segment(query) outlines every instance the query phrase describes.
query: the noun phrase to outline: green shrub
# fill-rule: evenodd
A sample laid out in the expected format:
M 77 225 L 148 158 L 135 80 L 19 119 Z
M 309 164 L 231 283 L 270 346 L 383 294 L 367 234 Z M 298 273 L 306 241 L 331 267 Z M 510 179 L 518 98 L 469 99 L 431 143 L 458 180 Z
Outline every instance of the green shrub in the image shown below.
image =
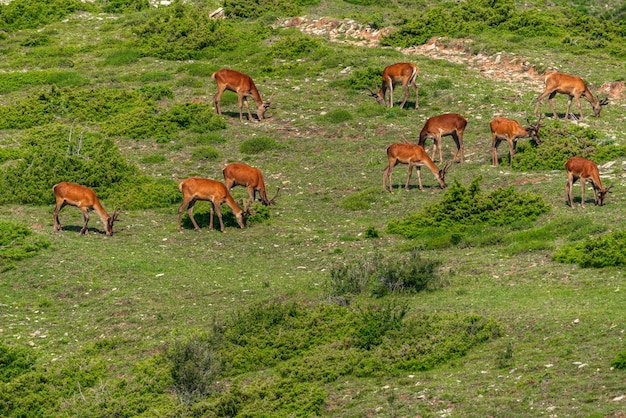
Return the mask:
M 131 11 L 138 11 L 145 10 L 150 8 L 150 4 L 149 0 L 108 0 L 103 7 L 103 11 L 107 13 L 121 13 Z
M 342 208 L 353 211 L 370 209 L 380 194 L 379 189 L 369 189 L 364 191 L 352 193 L 347 196 L 341 200 L 340 205 Z
M 93 11 L 94 7 L 92 4 L 83 2 L 79 0 L 14 0 L 6 4 L 0 5 L 0 26 L 12 30 L 17 30 L 33 28 L 37 28 L 52 22 L 61 20 L 70 14 L 80 11 Z
M 152 155 L 148 155 L 141 158 L 140 161 L 141 162 L 145 164 L 155 164 L 165 162 L 167 161 L 167 157 L 161 154 L 150 154 Z
M 73 132 L 72 128 L 59 125 L 50 125 L 30 130 L 21 141 L 20 153 L 0 167 L 0 202 L 41 205 L 54 203 L 54 197 L 51 189 L 54 184 L 63 181 L 71 181 L 94 188 L 100 199 L 112 199 L 117 204 L 123 204 L 126 209 L 164 207 L 179 201 L 180 197 L 175 183 L 170 180 L 156 180 L 142 175 L 137 167 L 125 161 L 113 141 L 100 135 L 87 132 Z
M 349 294 L 361 294 L 367 292 L 379 297 L 390 293 L 407 292 L 417 292 L 434 288 L 438 285 L 437 269 L 440 264 L 439 262 L 423 260 L 417 251 L 413 251 L 403 257 L 383 258 L 378 254 L 374 256 L 333 266 L 330 270 L 330 277 L 326 285 L 328 293 L 332 296 L 343 296 Z
M 322 119 L 330 123 L 341 123 L 350 121 L 354 119 L 353 115 L 349 111 L 342 109 L 335 109 L 322 116 Z
M 373 239 L 381 237 L 376 227 L 372 226 L 369 226 L 366 230 L 364 234 L 365 238 Z
M 269 220 L 271 216 L 270 208 L 259 204 L 254 204 L 251 208 L 251 213 L 246 219 L 247 224 L 260 224 L 265 222 Z
M 269 47 L 269 52 L 274 58 L 288 60 L 293 60 L 310 57 L 314 53 L 321 47 L 321 41 L 317 38 L 300 34 L 300 32 L 294 32 L 294 35 L 279 38 L 279 39 Z
M 385 307 L 370 306 L 364 309 L 359 310 L 357 316 L 357 325 L 352 344 L 361 349 L 369 350 L 381 344 L 386 333 L 391 330 L 397 330 L 401 328 L 403 319 L 407 312 L 407 306 L 398 307 L 391 304 Z
M 569 263 L 578 264 L 581 268 L 621 267 L 626 265 L 626 231 L 617 231 L 598 238 L 589 238 L 580 243 L 564 246 L 553 253 L 553 260 L 565 263 Z
M 21 90 L 30 87 L 45 85 L 53 85 L 57 87 L 79 87 L 88 84 L 88 80 L 83 77 L 78 73 L 70 71 L 28 71 L 30 72 L 8 73 L 4 73 L 0 74 L 0 93 L 6 93 Z
M 251 18 L 257 18 L 264 15 L 269 14 L 281 16 L 296 16 L 300 15 L 299 1 L 281 0 L 260 0 L 245 2 L 234 0 L 224 0 L 223 5 L 225 14 L 230 17 Z
M 19 376 L 31 370 L 35 362 L 35 357 L 33 354 L 31 349 L 23 348 L 15 348 L 0 342 L 0 383 L 7 383 Z M 4 229 L 1 224 L 0 226 L 0 234 Z
M 191 158 L 194 160 L 199 160 L 214 161 L 219 158 L 219 152 L 210 146 L 200 146 L 202 147 L 197 147 L 192 151 Z
M 20 42 L 20 46 L 26 47 L 30 47 L 45 46 L 50 44 L 52 38 L 46 34 L 37 32 L 31 34 L 24 39 Z
M 120 115 L 115 119 L 115 123 L 106 123 L 102 128 L 110 137 L 123 136 L 135 139 L 155 139 L 157 143 L 169 142 L 179 131 L 186 130 L 191 132 L 204 134 L 209 131 L 221 130 L 226 128 L 226 123 L 220 116 L 213 113 L 206 105 L 195 103 L 175 104 L 168 110 L 162 110 L 147 102 L 144 106 L 139 106 L 126 113 Z
M 201 336 L 185 341 L 180 341 L 173 344 L 166 352 L 166 358 L 171 364 L 170 368 L 172 376 L 174 388 L 178 396 L 182 398 L 184 402 L 189 403 L 204 398 L 215 389 L 215 382 L 222 372 L 222 366 L 220 362 L 219 356 L 214 347 L 214 343 L 205 336 Z
M 143 55 L 147 55 L 170 60 L 184 60 L 202 58 L 204 50 L 212 48 L 223 51 L 233 50 L 241 40 L 236 26 L 229 20 L 213 19 L 209 18 L 211 3 L 193 3 L 176 0 L 170 7 L 159 8 L 158 12 L 150 13 L 144 22 L 135 26 L 133 30 L 137 38 L 137 44 Z
M 110 66 L 122 66 L 131 64 L 136 62 L 140 59 L 140 54 L 136 50 L 130 49 L 120 49 L 108 53 L 105 57 L 103 64 Z
M 382 67 L 380 68 L 369 67 L 367 68 L 355 70 L 348 78 L 331 82 L 330 87 L 338 87 L 350 89 L 355 91 L 374 90 L 376 86 L 380 87 L 382 80 Z
M 271 138 L 265 137 L 258 137 L 243 141 L 240 147 L 240 152 L 246 154 L 258 154 L 267 151 L 281 148 L 280 144 L 275 140 Z
M 174 95 L 172 91 L 169 87 L 162 85 L 144 85 L 138 90 L 143 94 L 149 99 L 158 100 L 165 98 L 173 99 Z
M 15 262 L 26 258 L 35 256 L 39 251 L 50 246 L 50 242 L 46 239 L 33 235 L 32 231 L 27 227 L 13 222 L 0 221 L 0 270 L 4 271 L 15 267 Z
M 403 292 L 417 292 L 429 289 L 435 286 L 437 282 L 437 272 L 440 262 L 434 261 L 423 260 L 420 256 L 418 251 L 413 251 L 405 257 L 394 257 L 394 259 L 389 259 L 377 266 L 374 275 L 374 284 L 373 293 L 378 296 L 382 296 L 390 293 Z
M 151 83 L 168 81 L 172 79 L 173 77 L 172 73 L 164 71 L 153 71 L 151 72 L 147 72 L 139 74 L 139 80 L 143 83 Z M 143 86 L 139 89 L 141 90 L 145 87 L 151 87 L 149 86 Z
M 623 20 L 608 19 L 590 15 L 584 11 L 569 7 L 551 5 L 549 14 L 535 7 L 525 8 L 517 8 L 513 0 L 469 0 L 460 2 L 421 8 L 416 10 L 409 18 L 402 19 L 398 25 L 398 30 L 381 39 L 381 44 L 386 46 L 403 47 L 423 44 L 434 36 L 455 38 L 466 37 L 473 35 L 505 39 L 509 42 L 526 42 L 530 45 L 538 43 L 548 43 L 558 48 L 569 50 L 574 53 L 579 53 L 597 48 L 603 48 L 611 54 L 620 57 L 626 54 L 620 46 L 626 26 Z
M 123 180 L 125 181 L 118 184 L 113 185 L 107 195 L 108 199 L 113 202 L 116 206 L 123 206 L 124 209 L 132 210 L 158 208 L 168 207 L 181 202 L 181 196 L 178 188 L 178 184 L 172 180 L 166 179 L 157 179 L 146 176 L 137 176 Z
M 271 301 L 239 310 L 223 321 L 215 321 L 207 327 L 212 333 L 192 336 L 169 349 L 167 357 L 172 376 L 174 390 L 184 399 L 198 402 L 191 406 L 196 413 L 203 416 L 212 413 L 248 416 L 321 415 L 326 399 L 325 386 L 338 380 L 372 376 L 386 377 L 404 375 L 408 371 L 427 370 L 463 355 L 474 346 L 499 336 L 502 327 L 492 320 L 473 314 L 416 314 L 410 317 L 405 306 L 391 302 L 381 306 L 366 305 L 349 308 L 329 304 L 307 305 L 300 303 Z
M 483 193 L 480 188 L 481 177 L 476 177 L 467 189 L 456 181 L 448 188 L 439 202 L 426 207 L 414 215 L 410 215 L 401 221 L 394 220 L 388 224 L 388 232 L 404 235 L 408 238 L 420 235 L 420 228 L 429 227 L 448 227 L 459 224 L 468 225 L 485 224 L 495 226 L 502 226 L 521 221 L 533 221 L 551 209 L 540 196 L 528 193 L 517 192 L 513 187 L 502 189 L 496 189 L 487 194 Z
M 541 145 L 534 147 L 527 142 L 519 144 L 513 163 L 513 168 L 517 170 L 529 171 L 538 170 L 564 170 L 564 166 L 567 160 L 574 156 L 579 156 L 592 159 L 599 163 L 626 155 L 626 146 L 601 145 L 599 132 L 592 129 L 572 124 L 565 124 L 559 122 L 542 127 L 540 134 L 542 141 Z
M 611 367 L 613 367 L 617 369 L 626 369 L 626 350 L 624 350 L 617 354 L 616 358 L 611 362 Z
M 55 201 L 50 187 L 61 181 L 72 181 L 90 186 L 101 192 L 126 178 L 133 177 L 139 174 L 138 169 L 126 163 L 113 142 L 102 138 L 98 134 L 72 132 L 71 128 L 58 125 L 50 125 L 43 128 L 31 130 L 22 140 L 23 157 L 1 167 L 0 190 L 0 201 L 4 203 L 49 204 Z

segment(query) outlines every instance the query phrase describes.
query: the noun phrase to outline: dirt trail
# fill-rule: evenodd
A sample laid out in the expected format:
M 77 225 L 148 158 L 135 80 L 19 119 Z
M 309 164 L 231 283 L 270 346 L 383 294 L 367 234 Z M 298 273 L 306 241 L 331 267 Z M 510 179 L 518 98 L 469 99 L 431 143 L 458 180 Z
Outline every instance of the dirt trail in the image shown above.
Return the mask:
M 537 73 L 534 67 L 527 59 L 509 54 L 499 53 L 492 55 L 470 53 L 472 39 L 454 39 L 435 37 L 425 44 L 399 50 L 406 55 L 419 55 L 434 59 L 442 59 L 447 61 L 465 65 L 478 71 L 487 78 L 500 81 L 505 81 L 517 87 L 519 92 L 533 91 L 541 92 L 544 86 L 544 76 Z M 377 30 L 349 19 L 324 18 L 312 19 L 305 17 L 295 17 L 279 21 L 275 26 L 280 27 L 295 27 L 304 33 L 324 37 L 332 41 L 367 47 L 378 47 L 380 38 L 394 30 L 394 28 L 385 28 Z M 603 84 L 597 91 L 618 99 L 624 97 L 624 81 Z

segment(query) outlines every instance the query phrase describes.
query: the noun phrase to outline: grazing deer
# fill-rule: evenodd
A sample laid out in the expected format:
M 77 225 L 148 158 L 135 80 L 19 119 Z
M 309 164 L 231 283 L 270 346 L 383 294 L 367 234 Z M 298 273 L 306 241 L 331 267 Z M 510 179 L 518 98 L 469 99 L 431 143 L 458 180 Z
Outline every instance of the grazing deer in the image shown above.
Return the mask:
M 214 97 L 214 102 L 217 114 L 221 115 L 220 100 L 224 91 L 227 90 L 237 93 L 238 97 L 238 102 L 240 117 L 240 121 L 243 121 L 242 111 L 243 103 L 246 106 L 248 114 L 248 120 L 253 120 L 248 102 L 247 97 L 252 97 L 257 105 L 257 115 L 259 120 L 263 120 L 265 111 L 270 107 L 273 96 L 273 93 L 267 101 L 263 101 L 260 94 L 251 77 L 245 74 L 229 69 L 221 69 L 212 74 L 212 78 L 216 81 L 218 90 Z
M 441 170 L 435 165 L 422 146 L 410 144 L 411 143 L 394 143 L 387 148 L 387 154 L 389 163 L 383 172 L 383 188 L 387 190 L 386 183 L 388 179 L 389 185 L 389 191 L 393 192 L 391 177 L 393 168 L 398 164 L 408 164 L 408 175 L 404 190 L 409 191 L 409 184 L 413 167 L 417 167 L 418 179 L 420 190 L 424 190 L 422 185 L 421 174 L 421 166 L 427 166 L 435 176 L 441 188 L 445 188 L 445 175 L 451 164 L 449 161 Z
M 92 189 L 75 183 L 66 182 L 62 182 L 53 186 L 53 190 L 56 202 L 55 208 L 53 212 L 54 232 L 62 231 L 62 227 L 58 216 L 61 209 L 67 205 L 74 206 L 80 209 L 83 214 L 84 220 L 84 224 L 79 234 L 88 234 L 89 211 L 95 211 L 100 217 L 105 227 L 106 236 L 113 236 L 113 223 L 117 221 L 120 210 L 116 209 L 110 217 Z
M 467 124 L 467 119 L 460 115 L 455 113 L 449 113 L 432 117 L 427 120 L 419 135 L 418 145 L 425 147 L 426 140 L 430 138 L 434 140 L 432 155 L 432 160 L 434 161 L 437 148 L 439 148 L 439 152 L 440 162 L 443 162 L 442 155 L 441 138 L 444 136 L 452 136 L 457 146 L 457 152 L 452 161 L 456 161 L 460 157 L 460 163 L 463 163 L 464 150 L 463 139 L 463 134 Z
M 512 166 L 512 161 L 515 154 L 517 142 L 518 138 L 532 138 L 537 144 L 541 143 L 539 132 L 540 124 L 542 117 L 540 117 L 536 124 L 532 125 L 528 119 L 527 120 L 530 126 L 526 127 L 522 127 L 519 122 L 502 117 L 495 117 L 490 123 L 490 127 L 492 135 L 492 165 L 498 166 L 497 148 L 504 139 L 509 143 L 510 158 L 510 166 Z
M 574 207 L 571 188 L 576 180 L 580 179 L 581 187 L 581 207 L 584 208 L 585 200 L 585 180 L 589 180 L 593 186 L 595 204 L 599 206 L 603 206 L 606 195 L 614 185 L 611 185 L 605 189 L 602 186 L 597 165 L 593 161 L 580 157 L 572 157 L 565 163 L 568 179 L 566 185 L 566 194 L 567 200 L 571 207 Z
M 537 116 L 540 103 L 547 95 L 550 107 L 553 113 L 553 118 L 558 119 L 558 115 L 554 108 L 553 100 L 557 93 L 564 94 L 569 96 L 565 118 L 568 119 L 570 115 L 570 109 L 573 97 L 575 98 L 580 114 L 580 119 L 584 118 L 580 101 L 580 97 L 584 97 L 592 106 L 595 116 L 599 118 L 602 107 L 608 104 L 608 97 L 599 101 L 593 95 L 585 83 L 581 78 L 575 76 L 559 73 L 551 73 L 545 76 L 545 90 L 537 99 L 534 114 Z
M 415 82 L 416 77 L 420 74 L 417 66 L 411 63 L 397 63 L 384 68 L 382 76 L 382 85 L 380 89 L 376 86 L 376 91 L 369 89 L 371 96 L 374 97 L 379 104 L 385 105 L 385 99 L 386 91 L 389 90 L 389 102 L 388 107 L 393 107 L 393 87 L 397 84 L 402 84 L 404 91 L 404 98 L 399 108 L 403 108 L 409 95 L 409 85 L 412 87 L 416 95 L 415 109 L 419 108 L 418 99 L 418 89 Z
M 198 200 L 209 201 L 211 202 L 209 229 L 213 231 L 213 219 L 214 211 L 217 213 L 220 225 L 220 230 L 224 233 L 224 228 L 221 210 L 221 204 L 226 203 L 231 209 L 236 217 L 238 223 L 241 228 L 245 228 L 244 212 L 232 197 L 225 185 L 221 182 L 210 179 L 196 177 L 192 177 L 182 181 L 179 185 L 179 189 L 183 194 L 183 201 L 178 211 L 178 231 L 182 233 L 181 224 L 182 213 L 187 206 L 187 212 L 196 230 L 201 231 L 193 215 L 193 209 L 195 204 Z
M 276 194 L 272 199 L 268 199 L 266 192 L 266 188 L 262 172 L 258 169 L 243 163 L 230 163 L 222 170 L 225 180 L 226 188 L 230 191 L 233 187 L 238 185 L 246 187 L 250 198 L 250 204 L 256 200 L 256 193 L 259 192 L 259 199 L 264 206 L 268 206 L 274 204 L 280 190 L 278 187 Z

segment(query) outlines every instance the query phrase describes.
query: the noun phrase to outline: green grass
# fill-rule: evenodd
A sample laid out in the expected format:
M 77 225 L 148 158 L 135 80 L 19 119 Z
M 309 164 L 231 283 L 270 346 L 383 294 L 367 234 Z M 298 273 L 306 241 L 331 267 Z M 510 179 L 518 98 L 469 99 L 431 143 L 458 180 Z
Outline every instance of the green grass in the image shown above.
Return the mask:
M 625 281 L 621 266 L 581 267 L 576 255 L 590 256 L 596 243 L 606 243 L 608 260 L 625 227 L 623 99 L 612 100 L 599 118 L 588 117 L 580 122 L 545 120 L 546 148 L 519 151 L 519 165 L 491 167 L 489 120 L 498 114 L 525 121 L 542 89 L 540 81 L 492 80 L 463 65 L 401 54 L 393 49 L 352 47 L 273 28 L 271 15 L 230 30 L 221 24 L 210 35 L 188 40 L 196 48 L 189 51 L 178 31 L 172 45 L 160 45 L 163 33 L 134 44 L 133 22 L 141 23 L 143 37 L 158 23 L 158 11 L 136 4 L 138 11 L 96 21 L 73 13 L 68 20 L 48 23 L 39 37 L 35 28 L 0 33 L 3 128 L 0 132 L 0 162 L 9 191 L 19 190 L 25 204 L 9 200 L 1 207 L 3 270 L 0 280 L 0 404 L 1 415 L 82 416 L 252 416 L 261 412 L 269 416 L 617 416 L 625 411 L 624 382 Z M 225 207 L 226 233 L 193 230 L 185 214 L 182 233 L 177 232 L 177 211 L 182 198 L 176 182 L 193 175 L 221 179 L 224 164 L 240 160 L 262 169 L 269 192 L 282 188 L 274 206 L 257 208 L 243 231 Z M 441 191 L 429 169 L 422 170 L 425 190 L 383 192 L 382 177 L 389 143 L 415 140 L 426 118 L 444 112 L 460 112 L 470 120 L 465 135 L 466 163 L 452 165 L 446 177 L 449 188 Z M 483 41 L 488 52 L 492 42 L 545 68 L 553 66 L 588 78 L 594 88 L 623 77 L 624 63 L 603 50 L 583 55 L 495 36 Z M 94 179 L 106 210 L 125 204 L 113 237 L 105 237 L 100 219 L 92 213 L 89 235 L 79 236 L 82 214 L 71 206 L 60 212 L 64 231 L 52 233 L 52 178 L 78 174 L 74 181 Z M 437 284 L 415 292 L 330 294 L 334 267 L 349 265 L 366 279 L 378 256 L 385 260 L 384 272 L 405 274 L 411 256 L 428 267 Z M 603 207 L 570 208 L 565 202 L 565 173 L 560 164 L 565 141 L 573 141 L 602 162 L 603 182 L 615 184 Z M 213 116 L 211 72 L 228 66 L 251 74 L 264 98 L 276 92 L 267 120 L 239 122 L 235 94 L 224 94 L 223 118 Z M 378 107 L 365 90 L 384 65 L 409 60 L 419 65 L 420 110 Z M 498 224 L 467 223 L 427 224 L 434 215 L 477 216 L 462 194 L 451 200 L 447 194 L 471 187 L 479 177 L 481 198 L 508 196 L 518 210 Z M 420 3 L 406 0 L 394 10 L 343 2 L 299 2 L 299 7 L 320 14 L 368 18 L 379 24 Z M 422 216 L 415 239 L 387 232 L 390 223 Z M 195 212 L 202 227 L 208 224 L 209 202 L 198 202 Z M 221 47 L 199 47 L 233 29 L 235 35 Z M 405 184 L 407 165 L 395 168 L 394 187 Z M 453 156 L 453 140 L 443 138 L 444 160 Z M 244 187 L 231 190 L 237 202 L 248 197 Z M 569 256 L 567 264 L 552 259 L 559 253 Z M 168 60 L 160 54 L 171 54 L 185 60 Z M 601 13 L 592 3 L 583 3 L 594 13 Z M 557 96 L 557 108 L 564 108 L 565 99 Z M 549 154 L 549 166 L 536 164 Z M 180 14 L 188 22 L 196 11 Z M 175 9 L 166 12 L 174 25 Z M 116 2 L 132 10 L 133 2 Z

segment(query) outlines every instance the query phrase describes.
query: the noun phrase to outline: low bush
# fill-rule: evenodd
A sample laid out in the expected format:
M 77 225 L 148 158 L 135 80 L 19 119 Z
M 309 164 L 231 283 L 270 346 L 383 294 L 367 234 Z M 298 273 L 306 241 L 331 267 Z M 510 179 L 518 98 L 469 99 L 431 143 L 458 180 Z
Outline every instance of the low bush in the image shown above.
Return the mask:
M 11 73 L 6 73 L 0 74 L 0 93 L 5 93 L 22 90 L 26 88 L 44 85 L 53 85 L 57 87 L 78 87 L 86 85 L 89 81 L 76 72 L 72 71 L 59 71 L 48 70 L 44 71 L 35 71 Z
M 157 180 L 142 175 L 136 166 L 128 163 L 123 157 L 113 141 L 100 135 L 60 125 L 50 125 L 40 128 L 32 128 L 20 141 L 20 151 L 15 153 L 15 159 L 9 160 L 0 167 L 0 202 L 41 205 L 54 203 L 52 185 L 62 181 L 76 182 L 93 188 L 100 199 L 114 199 L 116 204 L 124 204 L 126 209 L 157 207 L 166 207 L 179 200 L 179 193 L 174 182 L 170 180 Z
M 367 68 L 355 70 L 348 78 L 330 82 L 330 87 L 339 87 L 349 89 L 356 91 L 373 90 L 377 87 L 376 86 L 380 87 L 382 80 L 382 68 L 367 67 Z
M 171 60 L 180 60 L 197 59 L 202 57 L 206 49 L 214 49 L 225 51 L 234 49 L 240 41 L 241 37 L 236 26 L 229 20 L 210 18 L 211 4 L 205 3 L 194 3 L 177 0 L 171 5 L 148 14 L 147 18 L 132 29 L 137 37 L 137 45 L 144 55 Z
M 401 235 L 407 238 L 422 241 L 423 248 L 432 249 L 447 248 L 453 246 L 481 246 L 508 243 L 513 251 L 519 252 L 542 248 L 549 244 L 534 242 L 531 246 L 514 248 L 515 235 L 508 236 L 508 233 L 515 230 L 517 225 L 523 224 L 527 227 L 541 215 L 548 212 L 550 208 L 539 195 L 517 192 L 514 187 L 493 190 L 489 193 L 483 193 L 479 186 L 481 177 L 474 179 L 468 188 L 455 181 L 445 193 L 439 202 L 425 207 L 420 212 L 408 216 L 401 220 L 392 220 L 387 227 L 387 232 Z
M 3 343 L 0 343 L 0 368 L 0 382 L 7 383 L 13 379 L 31 370 L 35 362 L 35 357 L 33 354 L 31 349 L 25 348 L 18 348 L 9 346 Z M 0 223 L 0 233 L 5 230 Z
M 109 66 L 122 66 L 134 63 L 138 61 L 141 55 L 135 50 L 126 48 L 127 49 L 120 49 L 109 52 L 105 57 L 103 64 Z
M 195 160 L 216 161 L 219 157 L 219 152 L 210 146 L 200 146 L 193 149 L 191 156 L 192 159 Z
M 225 0 L 223 4 L 225 14 L 230 17 L 249 18 L 257 18 L 267 14 L 271 14 L 277 16 L 299 16 L 301 11 L 300 3 L 313 4 L 317 4 L 309 0 L 292 1 L 288 0 L 259 0 L 251 2 L 243 2 L 236 0 Z
M 131 11 L 138 11 L 145 10 L 150 8 L 150 4 L 149 0 L 109 0 L 104 4 L 103 11 L 107 13 L 121 13 Z
M 284 36 L 279 39 L 269 47 L 269 54 L 274 58 L 286 60 L 295 60 L 303 58 L 309 58 L 321 47 L 322 43 L 320 39 L 309 36 L 302 35 L 298 30 L 290 36 Z
M 613 367 L 617 369 L 626 369 L 626 350 L 624 350 L 617 354 L 616 358 L 611 362 L 611 367 Z
M 78 11 L 94 11 L 94 6 L 90 3 L 77 0 L 14 0 L 5 4 L 0 4 L 0 26 L 6 29 L 13 30 L 19 30 L 40 27 L 55 21 L 59 21 L 69 15 Z
M 281 148 L 280 144 L 275 140 L 271 138 L 265 137 L 257 137 L 255 138 L 249 139 L 242 142 L 240 146 L 240 152 L 246 154 L 258 154 L 267 151 Z
M 379 189 L 375 189 L 371 188 L 364 191 L 352 193 L 345 197 L 340 201 L 340 206 L 345 209 L 354 211 L 370 209 L 376 201 L 380 193 Z
M 438 287 L 437 269 L 441 263 L 422 259 L 418 251 L 414 251 L 402 257 L 384 258 L 377 254 L 371 257 L 335 265 L 330 270 L 330 277 L 326 286 L 330 297 L 361 294 L 369 292 L 377 297 L 400 292 L 417 292 Z
M 538 146 L 532 146 L 527 142 L 520 143 L 513 161 L 513 169 L 525 171 L 542 170 L 564 170 L 564 166 L 567 160 L 574 156 L 579 156 L 592 159 L 598 163 L 606 162 L 613 158 L 621 157 L 626 155 L 626 145 L 617 146 L 608 144 L 602 144 L 600 133 L 592 129 L 572 124 L 565 124 L 559 122 L 541 127 L 540 135 L 543 142 Z
M 342 109 L 335 109 L 320 117 L 325 121 L 336 124 L 350 121 L 354 119 L 353 115 L 349 111 Z
M 0 221 L 0 270 L 5 271 L 15 267 L 15 262 L 26 258 L 35 256 L 39 251 L 50 246 L 50 242 L 46 239 L 36 235 L 26 226 L 12 222 Z
M 626 266 L 626 231 L 618 231 L 596 238 L 590 238 L 586 239 L 582 242 L 571 245 L 565 245 L 553 253 L 553 260 L 565 263 L 577 264 L 583 268 L 620 267 Z
M 380 376 L 389 377 L 403 375 L 408 371 L 427 370 L 464 355 L 474 346 L 499 336 L 502 330 L 501 324 L 476 314 L 417 314 L 411 317 L 406 307 L 393 302 L 382 305 L 367 305 L 350 308 L 327 304 L 312 305 L 275 301 L 252 306 L 208 327 L 213 333 L 194 336 L 175 344 L 167 355 L 175 388 L 185 390 L 183 397 L 197 401 L 188 407 L 200 414 L 217 411 L 229 415 L 262 415 L 266 416 L 321 415 L 326 401 L 325 386 L 340 379 Z M 204 400 L 192 395 L 204 392 Z

